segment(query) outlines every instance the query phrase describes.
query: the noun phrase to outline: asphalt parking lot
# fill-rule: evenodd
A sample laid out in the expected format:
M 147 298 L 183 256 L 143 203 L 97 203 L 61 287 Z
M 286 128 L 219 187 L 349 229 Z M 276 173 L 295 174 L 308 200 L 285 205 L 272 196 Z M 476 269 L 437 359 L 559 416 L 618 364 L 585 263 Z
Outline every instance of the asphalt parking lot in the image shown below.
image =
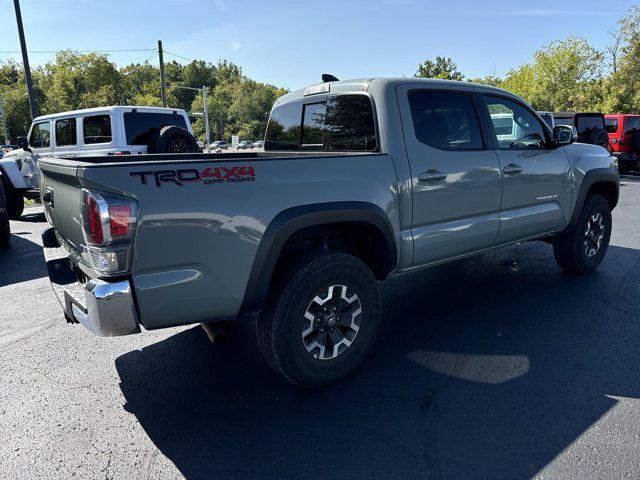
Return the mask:
M 598 272 L 584 278 L 565 274 L 556 267 L 550 245 L 538 242 L 515 245 L 489 254 L 395 278 L 383 284 L 384 322 L 376 347 L 364 365 L 346 381 L 319 391 L 303 391 L 289 384 L 268 368 L 248 327 L 236 324 L 222 346 L 213 346 L 199 325 L 117 338 L 96 338 L 79 326 L 66 324 L 48 283 L 38 235 L 47 226 L 40 208 L 28 209 L 20 222 L 12 222 L 13 247 L 0 255 L 0 478 L 165 479 L 328 479 L 363 478 L 404 479 L 639 478 L 640 467 L 640 176 L 623 176 L 620 203 L 614 213 L 614 228 L 610 249 Z

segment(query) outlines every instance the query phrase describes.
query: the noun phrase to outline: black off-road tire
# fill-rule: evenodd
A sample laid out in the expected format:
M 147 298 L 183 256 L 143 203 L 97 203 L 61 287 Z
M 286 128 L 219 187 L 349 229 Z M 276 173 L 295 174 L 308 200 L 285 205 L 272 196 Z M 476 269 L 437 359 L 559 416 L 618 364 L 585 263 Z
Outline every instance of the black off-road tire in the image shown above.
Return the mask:
M 199 148 L 195 139 L 189 131 L 182 127 L 174 125 L 162 127 L 157 136 L 151 134 L 148 148 L 154 151 L 151 153 L 192 153 L 199 152 Z
M 611 208 L 607 200 L 602 195 L 592 195 L 586 200 L 576 225 L 568 232 L 558 235 L 553 244 L 554 257 L 558 265 L 565 270 L 573 273 L 582 274 L 591 273 L 602 261 L 606 253 L 609 244 L 612 228 Z M 604 229 L 604 234 L 600 246 L 595 255 L 589 257 L 585 251 L 584 241 L 589 219 L 598 214 L 602 216 L 602 222 Z
M 9 246 L 11 234 L 10 231 L 10 224 L 8 216 L 5 211 L 0 212 L 0 250 L 5 248 Z
M 257 339 L 265 359 L 274 370 L 296 385 L 309 388 L 321 387 L 335 382 L 347 376 L 361 363 L 372 347 L 380 325 L 380 299 L 376 280 L 367 266 L 357 258 L 343 253 L 329 253 L 310 256 L 295 262 L 274 280 L 275 284 L 270 293 L 271 297 L 257 321 L 256 329 Z M 350 295 L 356 294 L 361 309 L 359 329 L 351 344 L 334 358 L 326 359 L 315 358 L 306 348 L 302 336 L 306 323 L 305 314 L 314 298 L 335 285 L 346 286 Z
M 20 194 L 12 193 L 6 198 L 7 212 L 8 215 L 11 220 L 18 220 L 22 216 L 24 209 L 24 197 Z
M 594 129 L 589 135 L 586 142 L 591 144 L 600 146 L 607 149 L 609 144 L 609 139 L 606 130 L 602 129 Z

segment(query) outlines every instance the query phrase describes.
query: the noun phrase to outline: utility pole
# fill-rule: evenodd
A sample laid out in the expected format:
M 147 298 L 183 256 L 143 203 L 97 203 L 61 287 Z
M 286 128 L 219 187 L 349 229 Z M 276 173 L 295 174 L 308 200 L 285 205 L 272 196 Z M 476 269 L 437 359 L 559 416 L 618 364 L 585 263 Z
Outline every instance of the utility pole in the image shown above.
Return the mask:
M 206 145 L 207 153 L 211 153 L 210 146 L 210 134 L 209 121 L 207 103 L 206 86 L 202 86 L 203 106 L 204 113 L 205 129 L 205 133 Z
M 39 116 L 39 112 L 35 100 L 28 57 L 26 44 L 21 13 L 19 2 L 19 0 L 14 0 L 14 4 L 16 17 L 17 25 L 21 47 L 24 70 L 30 108 L 32 118 Z
M 164 67 L 163 54 L 162 40 L 158 40 L 158 49 L 159 61 L 160 73 L 161 87 L 162 103 L 163 107 L 167 108 L 166 88 Z
M 3 108 L 2 100 L 2 96 L 0 94 L 0 116 L 2 119 L 3 133 L 4 137 L 4 141 L 5 145 L 10 143 L 8 132 L 6 124 L 6 119 Z

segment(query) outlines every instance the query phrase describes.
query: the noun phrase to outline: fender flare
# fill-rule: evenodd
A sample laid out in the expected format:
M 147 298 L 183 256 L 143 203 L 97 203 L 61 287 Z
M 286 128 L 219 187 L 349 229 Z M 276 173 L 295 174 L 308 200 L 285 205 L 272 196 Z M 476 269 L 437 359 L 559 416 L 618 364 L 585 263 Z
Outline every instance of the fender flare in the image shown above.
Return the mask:
M 602 167 L 604 168 L 598 168 L 587 171 L 581 184 L 567 230 L 574 227 L 577 223 L 589 191 L 594 184 L 601 182 L 610 184 L 615 187 L 615 197 L 612 209 L 617 205 L 619 197 L 619 175 L 610 168 Z
M 4 176 L 6 183 L 12 187 L 16 190 L 26 190 L 27 186 L 17 165 L 15 161 L 11 159 L 0 159 L 0 172 Z
M 287 240 L 296 232 L 307 227 L 344 222 L 355 222 L 368 224 L 376 228 L 382 233 L 391 258 L 392 270 L 397 264 L 397 247 L 391 224 L 387 214 L 379 207 L 369 202 L 346 201 L 304 205 L 288 208 L 275 216 L 266 229 L 259 246 L 251 270 L 239 316 L 252 316 L 259 313 L 267 297 L 272 277 L 280 254 Z

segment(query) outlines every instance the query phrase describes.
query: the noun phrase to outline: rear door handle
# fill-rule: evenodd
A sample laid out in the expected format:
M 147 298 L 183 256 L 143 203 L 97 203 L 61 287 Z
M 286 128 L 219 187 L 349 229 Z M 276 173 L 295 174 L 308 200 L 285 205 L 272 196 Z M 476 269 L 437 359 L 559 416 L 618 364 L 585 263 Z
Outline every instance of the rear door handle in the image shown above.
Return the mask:
M 418 180 L 421 182 L 433 182 L 443 180 L 447 178 L 447 174 L 443 172 L 438 171 L 434 169 L 431 169 L 418 175 Z
M 520 166 L 513 163 L 510 164 L 502 168 L 503 173 L 507 175 L 514 175 L 522 172 L 523 168 Z

